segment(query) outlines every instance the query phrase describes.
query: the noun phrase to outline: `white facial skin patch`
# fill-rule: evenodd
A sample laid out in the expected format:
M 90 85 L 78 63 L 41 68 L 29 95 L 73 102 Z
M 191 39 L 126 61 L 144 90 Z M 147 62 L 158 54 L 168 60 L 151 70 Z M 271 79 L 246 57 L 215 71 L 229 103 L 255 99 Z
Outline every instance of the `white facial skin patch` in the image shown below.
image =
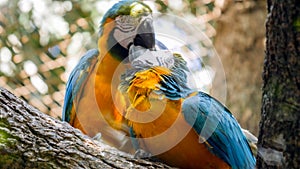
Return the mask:
M 174 66 L 174 59 L 173 54 L 169 51 L 167 50 L 151 51 L 148 49 L 143 48 L 143 47 L 131 45 L 129 55 L 129 60 L 131 64 L 133 67 L 137 67 L 150 66 L 150 67 L 159 66 L 163 67 L 170 68 Z
M 152 32 L 137 32 L 137 31 L 139 27 L 143 22 L 143 21 L 147 19 L 151 19 L 152 21 L 152 15 L 148 14 L 150 15 L 138 17 L 133 17 L 129 15 L 121 15 L 115 18 L 116 25 L 115 28 L 113 35 L 117 42 L 122 46 L 127 49 L 129 44 L 132 43 L 137 34 L 138 33 L 140 34 L 145 33 L 150 33 Z
M 120 45 L 121 45 L 125 48 L 127 48 L 130 42 L 131 43 L 132 43 L 134 38 L 135 37 L 138 23 L 137 18 L 132 17 L 128 15 L 120 15 L 115 19 L 116 25 L 116 27 L 113 34 L 114 37 Z

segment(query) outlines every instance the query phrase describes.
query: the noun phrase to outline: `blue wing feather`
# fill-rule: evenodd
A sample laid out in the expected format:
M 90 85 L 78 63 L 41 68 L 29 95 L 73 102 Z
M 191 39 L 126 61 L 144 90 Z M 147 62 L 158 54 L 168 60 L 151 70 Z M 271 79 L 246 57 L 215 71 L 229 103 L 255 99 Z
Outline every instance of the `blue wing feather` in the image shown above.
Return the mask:
M 184 101 L 182 107 L 182 112 L 186 120 L 196 131 L 208 144 L 208 148 L 211 152 L 219 157 L 229 164 L 233 169 L 251 169 L 255 167 L 255 159 L 251 151 L 247 141 L 238 123 L 229 110 L 225 107 L 219 102 L 210 96 L 202 92 L 198 92 L 197 95 L 189 98 Z
M 70 75 L 66 86 L 66 90 L 62 115 L 62 120 L 65 121 L 70 122 L 71 116 L 71 111 L 73 106 L 73 102 L 76 95 L 81 93 L 79 93 L 79 92 L 81 88 L 87 79 L 89 72 L 93 69 L 97 62 L 97 58 L 99 54 L 98 50 L 96 49 L 91 49 L 83 56 L 73 70 Z

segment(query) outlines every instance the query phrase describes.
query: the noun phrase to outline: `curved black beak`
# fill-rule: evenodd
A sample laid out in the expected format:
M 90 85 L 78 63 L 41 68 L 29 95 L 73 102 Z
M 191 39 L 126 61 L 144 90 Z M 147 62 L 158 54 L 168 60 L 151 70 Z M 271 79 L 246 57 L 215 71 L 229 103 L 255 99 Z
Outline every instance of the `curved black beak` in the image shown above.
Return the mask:
M 155 37 L 153 25 L 153 21 L 152 18 L 147 18 L 142 21 L 137 30 L 137 32 L 136 36 L 133 41 L 133 42 L 135 46 L 141 46 L 148 49 L 154 49 L 155 45 Z

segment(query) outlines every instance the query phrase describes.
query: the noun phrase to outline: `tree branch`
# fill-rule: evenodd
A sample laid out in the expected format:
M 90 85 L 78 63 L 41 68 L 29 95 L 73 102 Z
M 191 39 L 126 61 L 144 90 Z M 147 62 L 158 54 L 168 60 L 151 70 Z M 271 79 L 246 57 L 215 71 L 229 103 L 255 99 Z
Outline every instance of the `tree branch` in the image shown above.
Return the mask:
M 0 152 L 1 156 L 0 161 L 0 166 L 3 168 L 171 168 L 166 165 L 161 163 L 148 161 L 139 159 L 135 159 L 132 155 L 121 152 L 116 149 L 97 141 L 95 141 L 81 133 L 79 130 L 75 129 L 65 122 L 60 121 L 40 112 L 36 109 L 17 97 L 5 89 L 0 87 Z

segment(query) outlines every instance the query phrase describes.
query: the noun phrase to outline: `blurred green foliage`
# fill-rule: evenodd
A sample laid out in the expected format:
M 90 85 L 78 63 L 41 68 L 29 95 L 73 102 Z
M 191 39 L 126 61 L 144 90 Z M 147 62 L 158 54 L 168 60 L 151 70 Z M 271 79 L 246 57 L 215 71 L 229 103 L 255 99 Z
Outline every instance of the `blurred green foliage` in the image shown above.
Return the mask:
M 80 47 L 82 51 L 85 48 L 91 48 L 96 47 L 97 30 L 99 18 L 103 13 L 98 12 L 95 4 L 98 1 L 60 1 L 44 0 L 40 1 L 26 0 L 11 0 L 1 2 L 0 25 L 0 85 L 12 90 L 16 95 L 23 98 L 44 112 L 55 116 L 59 116 L 63 102 L 64 86 L 67 78 L 65 73 L 67 68 L 67 61 L 72 50 L 70 46 L 74 40 L 83 40 L 72 48 Z

